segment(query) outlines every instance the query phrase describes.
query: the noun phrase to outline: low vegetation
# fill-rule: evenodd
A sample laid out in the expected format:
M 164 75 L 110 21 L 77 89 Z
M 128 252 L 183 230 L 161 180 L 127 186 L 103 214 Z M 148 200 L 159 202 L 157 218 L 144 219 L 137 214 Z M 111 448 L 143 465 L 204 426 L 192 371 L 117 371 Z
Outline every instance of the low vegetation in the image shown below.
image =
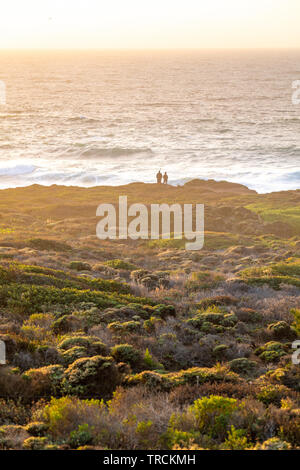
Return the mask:
M 0 449 L 146 449 L 281 450 L 300 449 L 300 366 L 292 363 L 293 343 L 300 336 L 300 284 L 299 191 L 260 196 L 246 189 L 220 183 L 225 193 L 220 194 L 215 185 L 206 183 L 202 192 L 200 182 L 180 188 L 161 188 L 155 196 L 158 201 L 167 201 L 168 191 L 172 191 L 172 202 L 205 202 L 207 206 L 207 231 L 203 250 L 196 252 L 185 251 L 183 240 L 132 241 L 128 240 L 100 241 L 95 238 L 95 209 L 100 200 L 114 200 L 115 194 L 111 188 L 78 189 L 74 188 L 26 188 L 16 191 L 2 191 L 0 246 L 0 340 L 6 344 L 6 365 L 0 365 Z M 129 200 L 148 203 L 153 202 L 153 186 L 129 185 L 128 192 Z M 275 210 L 280 199 L 286 211 Z M 66 203 L 66 194 L 75 204 Z M 57 206 L 46 202 L 56 199 Z

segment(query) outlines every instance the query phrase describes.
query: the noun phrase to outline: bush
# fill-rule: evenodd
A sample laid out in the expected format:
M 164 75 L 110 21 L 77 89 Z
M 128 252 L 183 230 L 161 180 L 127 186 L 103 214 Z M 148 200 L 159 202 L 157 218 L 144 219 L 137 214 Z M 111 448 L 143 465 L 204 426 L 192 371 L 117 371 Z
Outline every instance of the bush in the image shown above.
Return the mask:
M 227 313 L 221 310 L 217 307 L 212 307 L 204 312 L 200 311 L 197 315 L 185 321 L 187 324 L 201 329 L 207 325 L 213 325 L 225 327 L 232 327 L 236 324 L 238 320 L 236 316 L 231 313 Z
M 226 357 L 226 353 L 229 349 L 229 346 L 225 344 L 221 344 L 217 346 L 213 349 L 213 355 L 220 359 L 224 358 L 225 355 Z
M 113 416 L 110 416 L 108 410 L 103 401 L 93 399 L 87 400 L 80 400 L 79 398 L 66 396 L 58 399 L 52 398 L 49 404 L 39 411 L 43 421 L 48 428 L 48 432 L 52 439 L 59 443 L 67 443 L 75 448 L 93 443 L 104 448 L 118 448 L 118 441 L 120 434 L 120 425 Z
M 0 285 L 0 305 L 11 308 L 21 313 L 35 313 L 45 309 L 45 307 L 48 309 L 62 305 L 65 310 L 78 306 L 83 303 L 93 303 L 96 307 L 100 308 L 119 307 L 133 302 L 144 304 L 155 304 L 149 299 L 138 297 L 133 297 L 132 295 L 113 292 L 73 289 L 75 288 L 64 288 L 60 289 L 52 286 L 31 286 L 19 284 Z
M 255 350 L 255 354 L 259 356 L 264 362 L 269 363 L 275 362 L 279 360 L 280 358 L 286 354 L 286 348 L 282 343 L 272 341 L 267 343 L 263 346 Z
M 128 344 L 118 344 L 120 345 L 115 345 L 111 350 L 111 354 L 114 359 L 118 362 L 125 362 L 129 364 L 133 369 L 139 367 L 141 364 L 142 360 L 142 356 L 140 352 L 132 346 Z
M 164 368 L 163 365 L 154 360 L 151 354 L 150 353 L 148 348 L 147 348 L 144 355 L 144 362 L 148 368 L 153 369 L 160 369 L 162 370 Z
M 64 370 L 62 366 L 58 365 L 52 365 L 36 369 L 31 369 L 25 372 L 22 377 L 28 384 L 30 388 L 31 392 L 34 396 L 54 396 L 60 393 L 61 384 L 64 374 Z
M 176 315 L 176 311 L 174 306 L 172 305 L 158 305 L 154 307 L 153 312 L 156 316 L 157 315 L 163 319 L 165 319 L 168 317 L 175 317 Z
M 107 355 L 108 349 L 106 345 L 100 341 L 98 337 L 79 335 L 73 334 L 75 335 L 68 335 L 64 336 L 58 345 L 58 349 L 66 351 L 75 347 L 85 348 L 87 355 Z
M 27 439 L 26 439 L 23 444 L 23 448 L 26 450 L 45 450 L 46 446 L 47 446 L 48 440 L 46 437 L 31 437 Z
M 247 358 L 236 358 L 229 362 L 229 366 L 231 370 L 237 373 L 245 375 L 253 373 L 253 371 L 257 368 L 258 364 L 254 361 L 250 360 Z
M 77 428 L 77 426 L 84 423 L 88 416 L 100 417 L 104 406 L 102 402 L 98 400 L 81 400 L 71 397 L 63 397 L 61 398 L 51 398 L 50 403 L 45 406 L 41 411 L 41 416 L 45 425 L 54 438 L 64 438 L 69 435 L 71 431 Z
M 282 339 L 286 338 L 288 339 L 292 339 L 296 338 L 297 335 L 294 330 L 292 330 L 290 326 L 284 321 L 279 321 L 279 322 L 268 325 L 268 330 L 273 334 L 276 339 Z
M 134 333 L 140 330 L 141 328 L 141 323 L 138 321 L 131 320 L 133 321 L 123 322 L 114 322 L 110 323 L 107 327 L 108 329 L 113 331 L 113 332 L 122 334 L 123 333 Z
M 73 261 L 69 263 L 68 267 L 73 270 L 78 271 L 91 271 L 91 267 L 89 263 L 78 261 Z
M 109 260 L 105 262 L 106 265 L 114 269 L 126 270 L 131 271 L 136 270 L 136 266 L 132 264 L 119 259 L 112 259 L 114 260 Z
M 298 335 L 300 336 L 300 309 L 292 309 L 291 313 L 292 313 L 295 319 L 294 324 L 293 324 Z
M 285 396 L 288 390 L 286 387 L 279 385 L 275 385 L 269 384 L 271 385 L 266 385 L 261 387 L 261 388 L 257 393 L 256 398 L 268 407 L 271 404 L 275 405 L 280 407 L 282 398 Z
M 90 358 L 82 358 L 78 359 L 66 369 L 63 382 L 63 388 L 66 393 L 79 396 L 100 396 L 102 397 L 109 396 L 120 382 L 121 380 L 121 376 L 115 363 L 112 357 L 106 357 L 98 355 Z
M 48 430 L 48 426 L 43 422 L 35 421 L 36 422 L 31 422 L 25 426 L 25 430 L 32 436 L 37 437 L 44 437 Z
M 255 450 L 289 450 L 291 449 L 291 445 L 287 442 L 282 440 L 277 437 L 273 437 L 265 441 L 261 444 L 258 444 L 255 448 Z
M 241 405 L 239 405 L 236 399 L 219 396 L 212 396 L 208 397 L 204 397 L 195 401 L 193 405 L 189 408 L 189 412 L 192 413 L 195 418 L 197 428 L 200 432 L 204 432 L 211 437 L 218 437 L 226 435 L 228 422 L 233 413 L 238 410 Z
M 217 287 L 224 279 L 222 275 L 213 271 L 202 271 L 198 272 L 192 272 L 190 278 L 185 284 L 185 288 L 190 292 L 195 292 L 204 289 L 212 289 Z
M 249 444 L 246 435 L 245 437 L 246 431 L 242 429 L 236 429 L 232 424 L 230 432 L 229 430 L 228 432 L 228 436 L 224 443 L 221 447 L 221 449 L 226 450 L 246 450 L 249 446 Z
M 216 448 L 216 444 L 224 441 L 227 435 L 229 444 L 233 445 L 233 443 L 241 445 L 245 444 L 244 440 L 237 441 L 237 437 L 242 438 L 233 432 L 233 428 L 230 425 L 233 419 L 244 406 L 243 403 L 239 404 L 236 399 L 214 395 L 198 399 L 182 413 L 174 413 L 170 418 L 168 430 L 163 437 L 168 448 L 172 448 L 176 445 L 189 449 L 193 442 L 198 446 L 199 444 L 205 448 Z
M 150 371 L 145 371 L 135 375 L 126 378 L 125 384 L 134 385 L 143 384 L 150 388 L 156 388 L 159 390 L 171 390 L 172 388 L 187 384 L 196 384 L 198 385 L 208 383 L 237 383 L 241 380 L 239 376 L 225 367 L 217 366 L 213 368 L 200 368 L 196 367 L 171 373 L 162 373 Z
M 88 357 L 89 355 L 86 348 L 81 346 L 75 346 L 62 352 L 61 357 L 62 361 L 64 365 L 69 365 L 71 364 L 78 359 L 84 357 Z
M 18 397 L 20 398 L 16 400 L 10 399 L 0 399 L 0 426 L 6 424 L 11 423 L 19 425 L 23 425 L 27 422 L 30 417 L 31 413 L 29 406 L 22 403 L 22 397 Z M 3 388 L 0 392 L 3 393 Z M 1 382 L 1 376 L 0 379 Z
M 144 385 L 148 388 L 152 390 L 159 391 L 169 391 L 174 385 L 174 384 L 167 374 L 165 375 L 152 371 L 143 371 L 143 372 L 131 376 L 127 376 L 125 381 L 125 385 Z
M 70 329 L 71 324 L 70 323 L 70 315 L 63 315 L 52 323 L 51 328 L 54 334 L 59 335 L 57 334 L 62 334 L 67 333 Z
M 77 448 L 80 446 L 91 444 L 93 440 L 93 436 L 92 433 L 93 429 L 90 429 L 90 428 L 89 424 L 85 423 L 84 424 L 78 425 L 78 428 L 70 433 L 69 442 L 70 446 L 73 448 Z

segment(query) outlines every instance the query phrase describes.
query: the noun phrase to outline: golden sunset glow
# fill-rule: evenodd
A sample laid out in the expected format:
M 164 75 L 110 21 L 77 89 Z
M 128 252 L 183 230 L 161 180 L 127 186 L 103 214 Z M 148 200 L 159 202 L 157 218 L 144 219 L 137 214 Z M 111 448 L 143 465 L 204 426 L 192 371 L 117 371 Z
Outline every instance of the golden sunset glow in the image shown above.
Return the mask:
M 91 48 L 231 48 L 300 47 L 300 30 L 299 26 L 300 10 L 300 0 L 151 0 L 65 0 L 11 0 L 0 5 L 0 49 L 45 48 L 50 49 L 63 48 L 80 49 Z

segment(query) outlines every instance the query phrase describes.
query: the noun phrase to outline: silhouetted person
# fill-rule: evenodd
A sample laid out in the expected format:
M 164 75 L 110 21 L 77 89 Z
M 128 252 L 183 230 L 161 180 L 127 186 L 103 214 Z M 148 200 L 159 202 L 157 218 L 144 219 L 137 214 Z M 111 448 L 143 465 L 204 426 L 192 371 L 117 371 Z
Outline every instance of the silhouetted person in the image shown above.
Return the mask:
M 160 170 L 159 171 L 156 175 L 157 182 L 159 185 L 162 181 L 162 174 Z
M 165 172 L 163 176 L 163 183 L 166 184 L 168 183 L 168 176 L 166 172 Z

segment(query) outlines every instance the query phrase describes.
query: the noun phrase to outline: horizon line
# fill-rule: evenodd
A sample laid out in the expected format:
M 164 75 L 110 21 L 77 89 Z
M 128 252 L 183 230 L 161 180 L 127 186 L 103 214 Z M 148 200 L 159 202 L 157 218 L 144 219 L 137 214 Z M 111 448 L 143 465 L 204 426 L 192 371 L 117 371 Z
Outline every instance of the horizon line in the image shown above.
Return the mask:
M 150 51 L 148 52 L 181 51 L 296 51 L 300 50 L 300 46 L 290 47 L 284 46 L 274 47 L 266 46 L 261 47 L 170 47 L 152 48 L 148 47 L 142 48 L 115 48 L 117 47 L 98 48 L 92 47 L 94 48 L 72 48 L 66 47 L 52 48 L 48 47 L 40 48 L 32 47 L 34 48 L 0 48 L 0 52 L 27 52 L 35 52 L 33 51 L 41 52 L 45 51 L 52 52 L 107 52 L 119 51 L 121 52 L 130 51 L 145 52 Z

